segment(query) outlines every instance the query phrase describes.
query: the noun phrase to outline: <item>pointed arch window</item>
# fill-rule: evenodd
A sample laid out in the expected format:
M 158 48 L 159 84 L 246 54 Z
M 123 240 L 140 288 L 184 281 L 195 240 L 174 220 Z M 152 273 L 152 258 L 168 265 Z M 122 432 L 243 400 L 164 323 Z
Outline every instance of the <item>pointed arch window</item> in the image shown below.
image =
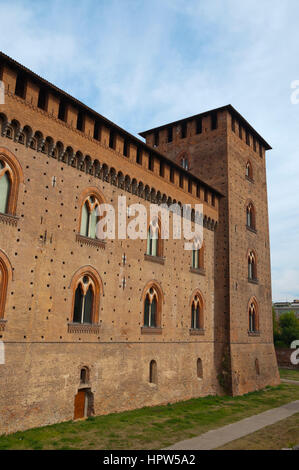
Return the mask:
M 18 193 L 20 181 L 23 181 L 23 175 L 22 170 L 17 160 L 13 154 L 7 150 L 0 153 L 0 213 L 8 215 L 15 215 L 16 211 Z
M 145 291 L 144 296 L 144 303 L 143 308 L 144 314 L 144 318 L 142 330 L 161 330 L 161 303 L 162 305 L 161 293 L 158 288 L 154 285 L 150 285 L 150 287 Z
M 192 300 L 191 305 L 191 330 L 202 330 L 204 329 L 203 320 L 203 303 L 200 295 L 199 294 L 195 294 Z
M 251 281 L 257 281 L 257 270 L 256 261 L 256 257 L 253 251 L 250 251 L 248 255 L 248 279 Z
M 250 203 L 247 205 L 246 212 L 246 223 L 247 227 L 251 229 L 256 230 L 255 211 L 254 207 L 252 203 Z
M 74 305 L 73 320 L 74 323 L 86 323 L 91 324 L 93 323 L 94 309 L 94 302 L 95 288 L 93 280 L 87 275 L 84 275 L 79 281 L 76 288 Z
M 250 161 L 247 161 L 246 165 L 245 174 L 245 175 L 247 179 L 253 180 L 253 172 L 252 165 Z
M 150 256 L 162 257 L 162 244 L 161 235 L 160 224 L 158 218 L 155 218 L 150 224 L 148 229 L 146 254 Z
M 249 305 L 248 316 L 249 327 L 248 332 L 251 333 L 257 333 L 259 330 L 258 311 L 257 305 L 255 301 L 253 300 L 252 300 Z
M 81 219 L 80 234 L 86 237 L 91 238 L 97 238 L 96 233 L 96 228 L 98 220 L 98 208 L 100 204 L 99 200 L 93 195 L 89 195 L 85 200 L 82 206 Z
M 195 240 L 193 244 L 192 256 L 191 263 L 191 268 L 193 269 L 204 270 L 204 247 L 202 243 L 198 240 Z

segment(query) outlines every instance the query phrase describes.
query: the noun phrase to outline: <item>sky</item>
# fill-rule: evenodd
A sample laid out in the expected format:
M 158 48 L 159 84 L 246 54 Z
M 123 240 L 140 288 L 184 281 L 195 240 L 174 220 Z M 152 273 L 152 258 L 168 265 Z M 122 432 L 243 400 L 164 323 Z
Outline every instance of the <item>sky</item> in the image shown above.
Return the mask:
M 292 103 L 292 83 L 299 79 L 299 0 L 125 0 L 0 0 L 1 30 L 0 50 L 64 90 L 133 134 L 175 120 L 231 103 L 274 148 L 267 155 L 267 173 L 270 227 L 273 301 L 299 299 L 299 104 Z

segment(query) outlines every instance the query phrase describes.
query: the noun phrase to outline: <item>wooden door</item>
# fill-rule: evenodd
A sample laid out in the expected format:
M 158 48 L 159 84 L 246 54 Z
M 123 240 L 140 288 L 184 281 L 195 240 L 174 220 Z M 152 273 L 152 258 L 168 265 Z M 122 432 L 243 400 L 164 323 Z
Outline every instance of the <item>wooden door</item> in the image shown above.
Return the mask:
M 80 389 L 75 397 L 74 416 L 75 421 L 77 419 L 84 418 L 85 412 L 85 391 Z

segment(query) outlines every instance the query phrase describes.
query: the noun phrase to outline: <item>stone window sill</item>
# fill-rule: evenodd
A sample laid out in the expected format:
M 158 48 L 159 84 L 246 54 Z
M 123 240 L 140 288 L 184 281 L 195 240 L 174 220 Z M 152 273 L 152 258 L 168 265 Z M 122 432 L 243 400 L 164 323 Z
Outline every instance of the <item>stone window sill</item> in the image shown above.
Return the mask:
M 197 274 L 203 275 L 204 276 L 206 274 L 205 269 L 201 268 L 196 268 L 190 267 L 190 272 Z
M 68 333 L 80 333 L 99 334 L 100 332 L 100 325 L 98 324 L 87 324 L 81 323 L 83 324 L 77 323 L 68 323 Z
M 144 259 L 145 261 L 149 261 L 164 265 L 165 263 L 165 258 L 158 256 L 151 256 L 153 255 L 144 254 Z
M 141 333 L 144 334 L 162 334 L 162 328 L 160 327 L 148 327 L 145 326 L 141 327 Z
M 246 175 L 245 177 L 249 182 L 254 183 L 254 179 Z
M 248 331 L 248 336 L 250 336 L 255 337 L 260 336 L 260 331 Z
M 7 225 L 11 225 L 16 226 L 19 218 L 16 216 L 9 214 L 0 213 L 0 222 L 7 224 Z
M 0 331 L 4 331 L 5 330 L 5 326 L 7 322 L 7 320 L 0 319 Z
M 254 228 L 247 225 L 246 224 L 246 229 L 251 232 L 256 234 L 257 232 L 258 231 Z
M 203 329 L 197 328 L 199 329 L 195 328 L 193 328 L 189 329 L 190 336 L 191 335 L 203 335 L 205 334 L 205 330 Z
M 106 243 L 104 240 L 95 239 L 81 235 L 82 234 L 76 234 L 76 241 L 83 244 L 90 246 L 97 247 L 104 249 L 105 249 Z
M 258 279 L 252 279 L 248 278 L 248 282 L 254 284 L 259 284 L 259 283 Z

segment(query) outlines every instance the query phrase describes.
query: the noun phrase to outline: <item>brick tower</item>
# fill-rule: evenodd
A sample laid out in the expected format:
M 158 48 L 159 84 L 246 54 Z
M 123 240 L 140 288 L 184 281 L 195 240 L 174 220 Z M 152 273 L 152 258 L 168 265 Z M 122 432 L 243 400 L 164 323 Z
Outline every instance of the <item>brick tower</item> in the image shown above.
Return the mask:
M 273 342 L 272 322 L 270 257 L 265 152 L 272 148 L 232 106 L 228 105 L 220 108 L 158 127 L 141 133 L 147 143 L 226 195 L 220 202 L 219 223 L 215 239 L 215 270 L 214 313 L 215 335 L 215 362 L 218 366 L 218 377 L 228 391 L 236 395 L 279 383 L 279 378 Z

